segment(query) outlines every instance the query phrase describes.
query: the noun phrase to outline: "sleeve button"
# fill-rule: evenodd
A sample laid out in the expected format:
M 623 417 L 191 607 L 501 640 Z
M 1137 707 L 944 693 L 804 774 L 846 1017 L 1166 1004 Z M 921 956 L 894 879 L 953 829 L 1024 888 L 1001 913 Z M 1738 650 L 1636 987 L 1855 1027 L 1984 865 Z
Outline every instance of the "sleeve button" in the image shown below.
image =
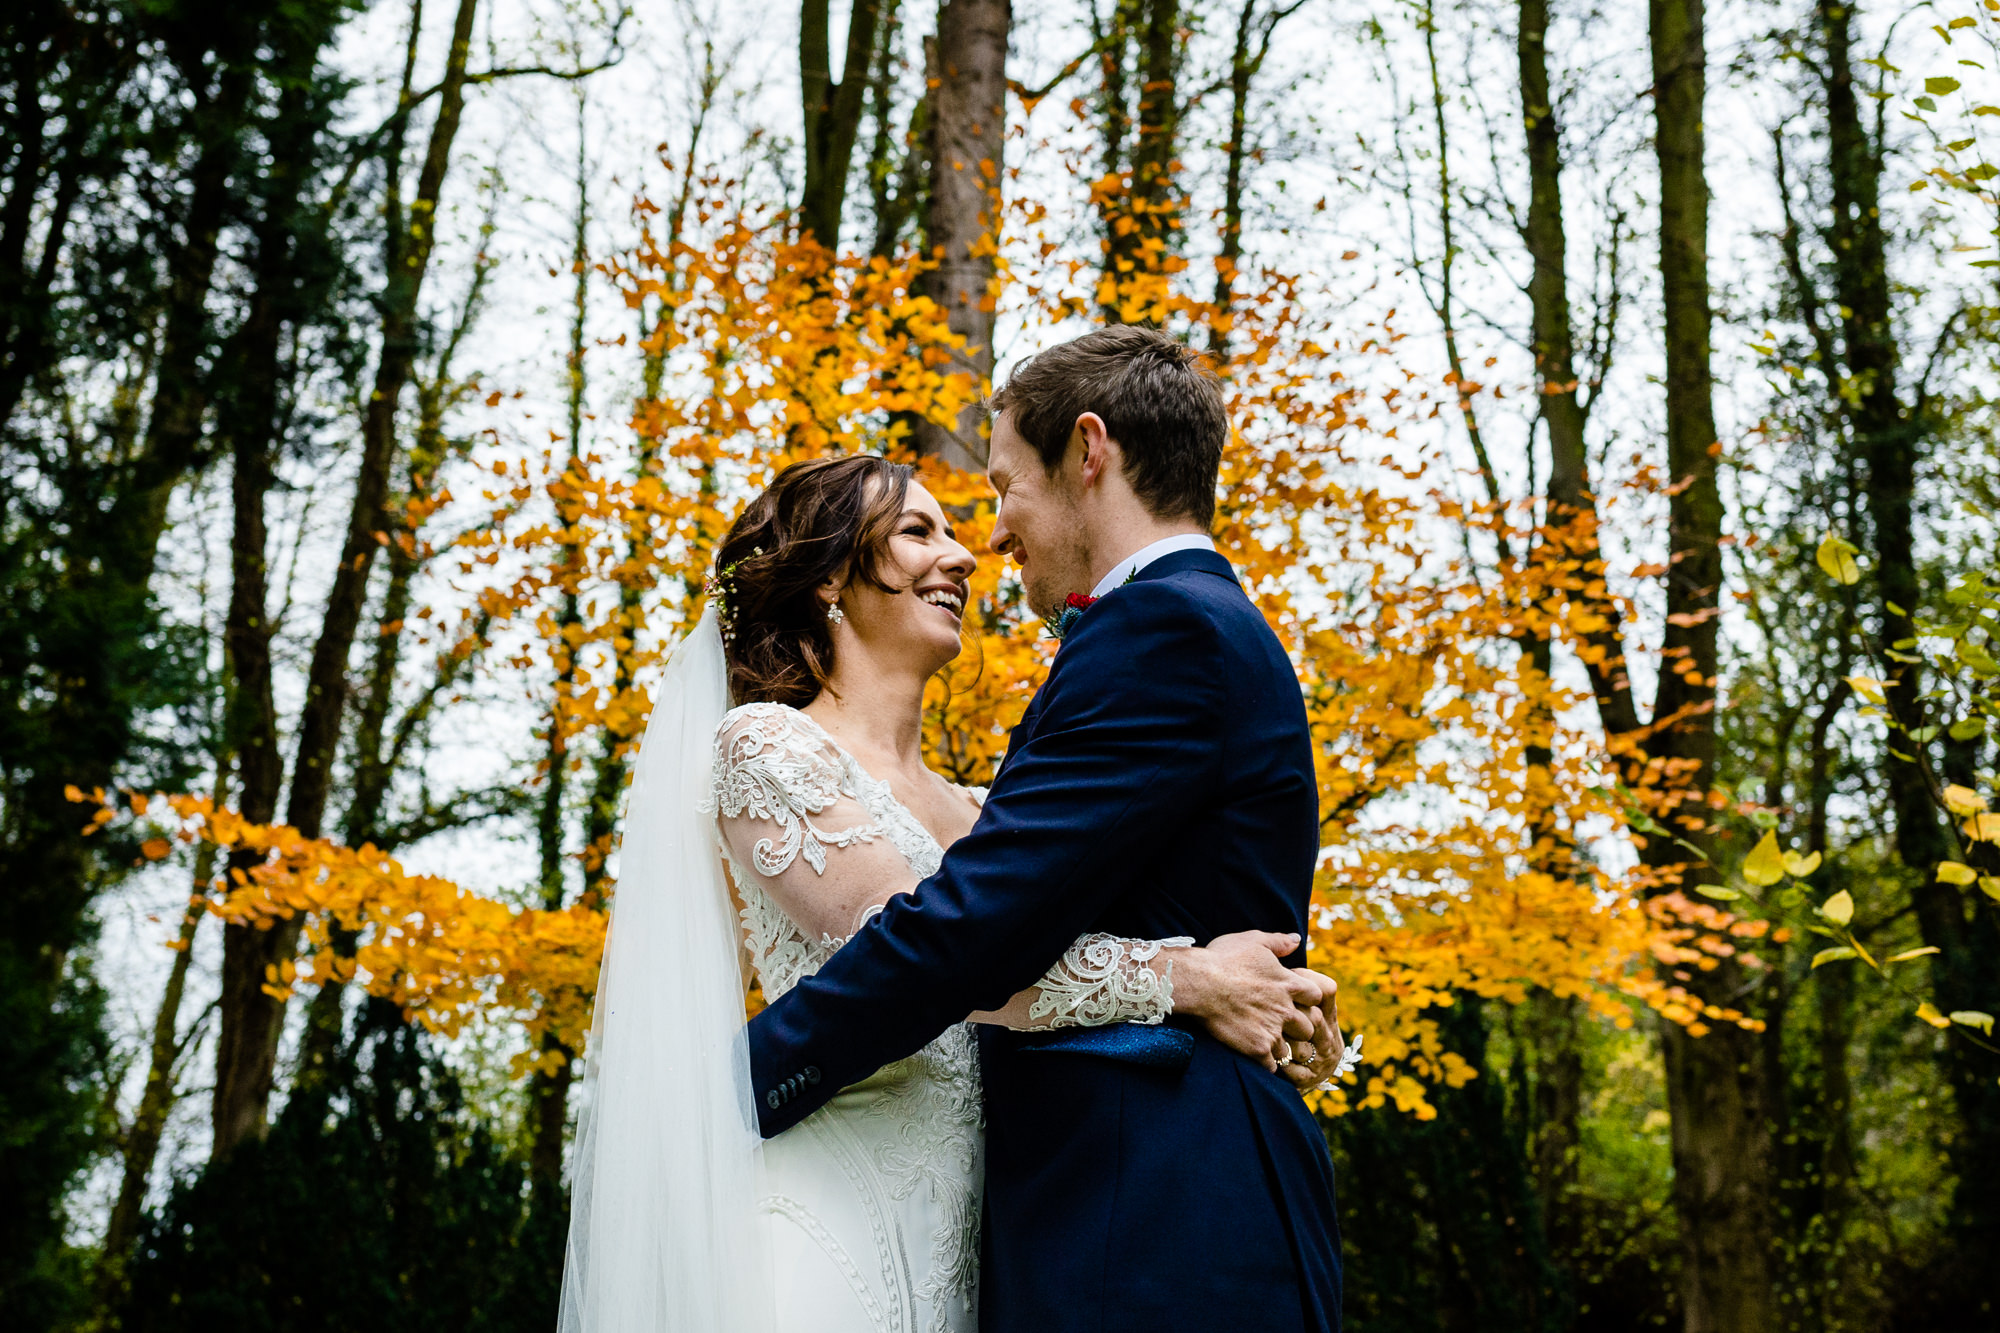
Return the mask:
M 775 1089 L 768 1092 L 766 1096 L 766 1103 L 769 1108 L 775 1110 L 781 1105 L 781 1101 L 779 1093 Z
M 821 1072 L 816 1066 L 808 1065 L 803 1072 L 808 1085 L 816 1085 L 820 1083 L 822 1076 Z

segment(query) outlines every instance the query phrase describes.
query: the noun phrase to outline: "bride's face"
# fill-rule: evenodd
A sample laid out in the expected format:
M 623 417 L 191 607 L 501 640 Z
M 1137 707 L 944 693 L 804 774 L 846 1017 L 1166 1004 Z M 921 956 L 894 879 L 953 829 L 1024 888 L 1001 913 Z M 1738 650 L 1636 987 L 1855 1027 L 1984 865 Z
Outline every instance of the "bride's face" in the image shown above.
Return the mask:
M 925 675 L 948 664 L 961 651 L 960 627 L 969 592 L 968 580 L 975 565 L 974 556 L 956 540 L 950 521 L 934 497 L 914 480 L 909 486 L 905 505 L 888 543 L 879 574 L 896 591 L 886 592 L 864 579 L 852 579 L 839 591 L 838 603 L 845 617 L 834 629 L 836 653 L 844 636 L 854 635 L 875 654 L 911 657 L 921 662 Z

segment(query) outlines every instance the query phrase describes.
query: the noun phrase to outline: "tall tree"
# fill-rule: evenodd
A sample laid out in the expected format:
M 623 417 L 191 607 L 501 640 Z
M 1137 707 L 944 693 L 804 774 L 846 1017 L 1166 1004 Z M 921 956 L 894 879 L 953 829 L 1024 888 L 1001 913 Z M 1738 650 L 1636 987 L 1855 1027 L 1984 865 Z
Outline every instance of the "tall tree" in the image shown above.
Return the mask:
M 830 0 L 802 0 L 799 44 L 805 173 L 799 208 L 801 229 L 830 249 L 837 248 L 847 189 L 875 56 L 886 29 L 884 0 L 851 0 L 841 79 L 835 80 L 831 71 Z M 893 13 L 894 0 L 889 0 L 889 13 Z
M 1829 219 L 1821 239 L 1830 258 L 1831 300 L 1821 300 L 1802 264 L 1792 264 L 1801 310 L 1807 313 L 1827 365 L 1828 406 L 1865 470 L 1865 524 L 1873 551 L 1878 643 L 1888 667 L 1884 692 L 1891 715 L 1912 733 L 1933 722 L 1921 659 L 1896 651 L 1916 638 L 1912 615 L 1935 597 L 1918 564 L 1919 482 L 1934 424 L 1928 373 L 1904 373 L 1880 191 L 1885 159 L 1885 102 L 1877 95 L 1872 117 L 1865 113 L 1856 71 L 1854 51 L 1857 5 L 1819 0 L 1813 10 L 1820 95 L 1824 105 Z M 1940 765 L 1949 781 L 1972 782 L 1962 752 L 1905 736 L 1886 747 L 1883 778 L 1893 815 L 1895 854 L 1912 873 L 1912 899 L 1925 944 L 1935 948 L 1931 979 L 1944 1010 L 1988 1010 L 2000 992 L 2000 915 L 1991 899 L 1938 880 L 1937 863 L 1959 858 L 1933 795 Z M 1954 1033 L 1944 1060 L 1961 1126 L 1949 1149 L 1960 1184 L 1953 1197 L 1952 1249 L 1943 1265 L 1949 1297 L 1974 1309 L 1991 1280 L 1981 1260 L 2000 1248 L 2000 1198 L 1984 1183 L 2000 1177 L 2000 1092 L 1991 1055 Z M 1950 774 L 1955 761 L 1968 772 Z
M 1183 96 L 1179 85 L 1186 37 L 1180 0 L 1113 0 L 1107 16 L 1092 10 L 1094 46 L 1101 64 L 1101 155 L 1104 178 L 1093 193 L 1098 208 L 1105 281 L 1100 284 L 1099 314 L 1108 322 L 1124 322 L 1132 313 L 1127 285 L 1134 276 L 1160 273 L 1179 241 L 1183 198 L 1178 158 Z
M 261 53 L 262 15 L 241 9 L 218 15 L 177 4 L 92 11 L 50 2 L 11 15 L 6 31 L 8 197 L 0 207 L 0 317 L 7 339 L 0 375 L 0 581 L 0 718 L 4 808 L 0 829 L 0 1089 L 0 1189 L 12 1202 L 0 1227 L 0 1303 L 30 1323 L 52 1318 L 63 1233 L 62 1197 L 91 1142 L 89 1053 L 96 1041 L 90 984 L 79 968 L 92 896 L 118 874 L 117 853 L 95 855 L 64 787 L 105 787 L 141 753 L 165 776 L 181 764 L 182 745 L 149 734 L 147 715 L 182 710 L 207 687 L 188 677 L 181 636 L 164 628 L 149 589 L 171 493 L 210 457 L 205 428 L 219 330 L 208 306 L 224 232 L 236 206 Z M 128 379 L 107 412 L 77 396 L 60 362 L 74 348 L 101 365 L 108 344 Z M 181 189 L 150 193 L 135 175 L 144 165 L 130 146 L 142 120 L 151 152 L 177 167 Z M 89 205 L 86 187 L 130 197 L 132 211 L 107 222 Z
M 954 355 L 951 367 L 987 384 L 994 369 L 995 302 L 990 290 L 996 272 L 999 198 L 1003 176 L 1007 84 L 1005 66 L 1011 19 L 1011 0 L 942 0 L 938 9 L 928 116 L 930 174 L 925 200 L 924 246 L 936 267 L 924 275 L 924 291 L 944 309 L 950 330 L 966 342 Z M 962 468 L 984 468 L 986 450 L 980 409 L 975 403 L 962 413 L 955 430 L 948 431 L 926 420 L 917 424 L 916 448 Z
M 1718 846 L 1705 816 L 1717 758 L 1714 723 L 1723 510 L 1715 470 L 1720 447 L 1712 407 L 1708 257 L 1708 190 L 1703 159 L 1706 68 L 1704 0 L 1649 0 L 1649 26 L 1660 199 L 1658 219 L 1666 369 L 1667 466 L 1672 481 L 1668 527 L 1667 620 L 1648 756 L 1675 772 L 1688 807 L 1665 812 L 1660 822 L 1700 849 L 1707 860 L 1688 872 L 1696 880 L 1712 877 Z M 1776 1310 L 1769 1256 L 1769 1202 L 1773 1192 L 1757 1036 L 1733 1024 L 1719 1023 L 1699 1038 L 1675 1024 L 1663 1027 L 1674 1166 L 1674 1197 L 1682 1235 L 1681 1297 L 1687 1333 L 1749 1333 L 1774 1327 Z M 1755 985 L 1739 962 L 1728 958 L 1691 984 L 1710 1003 L 1737 1001 Z M 1646 848 L 1648 859 L 1663 864 L 1686 858 L 1672 838 L 1655 837 Z
M 1210 329 L 1210 353 L 1226 358 L 1238 268 L 1243 254 L 1242 233 L 1244 217 L 1247 166 L 1255 159 L 1249 124 L 1254 83 L 1268 56 L 1277 26 L 1303 6 L 1305 0 L 1265 8 L 1261 0 L 1243 0 L 1238 14 L 1226 82 L 1230 96 L 1228 137 L 1224 145 L 1224 187 L 1216 283 L 1212 300 L 1218 314 Z
M 478 0 L 459 0 L 436 112 L 407 215 L 398 185 L 401 135 L 391 135 L 381 344 L 371 390 L 363 411 L 361 459 L 343 549 L 309 667 L 285 820 L 310 838 L 320 835 L 346 699 L 348 661 L 362 613 L 396 451 L 398 406 L 411 375 L 420 337 L 419 303 L 435 239 L 435 219 L 464 105 L 468 58 Z M 243 1139 L 263 1133 L 285 1004 L 264 989 L 270 969 L 291 958 L 301 924 L 295 920 L 265 929 L 230 927 L 225 936 L 224 987 L 212 1120 L 214 1153 L 223 1158 Z M 406 85 L 398 111 L 406 116 L 412 96 Z M 420 22 L 420 8 L 413 8 L 412 29 Z

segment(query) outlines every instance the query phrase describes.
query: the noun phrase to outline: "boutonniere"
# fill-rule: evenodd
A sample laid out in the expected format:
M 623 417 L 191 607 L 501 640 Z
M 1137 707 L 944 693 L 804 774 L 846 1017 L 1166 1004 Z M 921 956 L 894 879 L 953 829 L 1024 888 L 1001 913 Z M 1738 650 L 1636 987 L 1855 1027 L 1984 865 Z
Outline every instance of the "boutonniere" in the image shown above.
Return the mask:
M 1070 594 L 1066 598 L 1062 607 L 1049 625 L 1048 632 L 1058 643 L 1064 639 L 1085 611 L 1096 602 L 1099 598 L 1082 594 Z

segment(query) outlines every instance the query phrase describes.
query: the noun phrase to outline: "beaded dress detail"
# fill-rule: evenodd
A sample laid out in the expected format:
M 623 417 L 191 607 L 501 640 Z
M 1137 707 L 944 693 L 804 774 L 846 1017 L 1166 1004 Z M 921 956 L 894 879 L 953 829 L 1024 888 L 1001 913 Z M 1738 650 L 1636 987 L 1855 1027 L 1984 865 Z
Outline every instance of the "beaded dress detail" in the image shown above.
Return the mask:
M 974 1333 L 983 1144 L 979 1072 L 971 1024 L 956 1024 L 916 1054 L 883 1068 L 766 1145 L 767 1196 L 781 1333 Z M 774 1001 L 821 967 L 882 903 L 876 900 L 837 929 L 802 923 L 778 903 L 782 896 L 799 915 L 831 859 L 857 848 L 893 849 L 907 869 L 907 883 L 888 886 L 882 898 L 938 871 L 944 851 L 925 826 L 806 714 L 784 705 L 759 703 L 733 709 L 718 729 L 712 795 L 722 849 L 739 896 L 747 949 L 765 998 Z M 1172 1008 L 1170 965 L 1154 965 L 1160 949 L 1192 940 L 1138 941 L 1098 933 L 1078 939 L 1035 988 L 1026 1025 L 1040 1028 L 1160 1021 Z

